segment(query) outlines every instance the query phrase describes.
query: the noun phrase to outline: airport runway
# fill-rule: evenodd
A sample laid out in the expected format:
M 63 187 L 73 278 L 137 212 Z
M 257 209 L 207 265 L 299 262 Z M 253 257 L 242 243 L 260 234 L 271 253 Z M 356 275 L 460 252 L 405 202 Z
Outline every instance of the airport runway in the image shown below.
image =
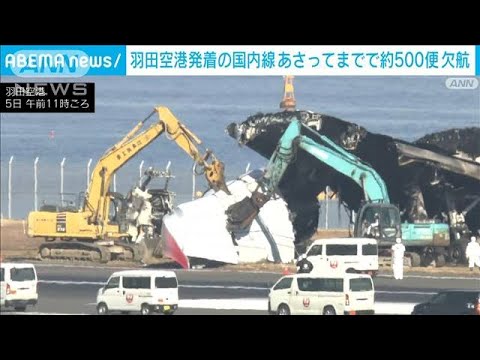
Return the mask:
M 268 290 L 282 275 L 278 273 L 246 272 L 215 270 L 176 270 L 179 282 L 180 309 L 175 314 L 222 315 L 226 314 L 237 315 L 251 315 L 266 314 Z M 96 314 L 95 302 L 97 291 L 107 280 L 112 273 L 122 269 L 104 266 L 47 264 L 35 264 L 39 279 L 39 302 L 36 307 L 27 309 L 27 313 L 34 314 Z M 381 275 L 374 279 L 375 284 L 377 313 L 394 314 L 408 314 L 414 304 L 425 301 L 437 291 L 444 289 L 478 289 L 480 285 L 480 278 L 441 276 L 408 275 L 402 280 L 395 280 L 389 275 Z M 13 311 L 6 311 L 1 314 L 17 314 Z

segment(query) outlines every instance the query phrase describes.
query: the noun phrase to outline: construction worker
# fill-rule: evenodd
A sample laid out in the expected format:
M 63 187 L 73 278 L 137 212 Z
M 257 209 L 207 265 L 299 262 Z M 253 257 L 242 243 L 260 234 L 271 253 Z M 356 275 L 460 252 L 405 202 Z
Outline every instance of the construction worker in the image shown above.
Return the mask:
M 473 270 L 476 264 L 480 269 L 480 244 L 475 240 L 477 239 L 473 236 L 472 235 L 470 243 L 467 245 L 466 250 L 466 256 L 468 260 L 470 271 L 474 271 Z
M 403 273 L 405 246 L 401 243 L 401 239 L 397 237 L 396 242 L 397 243 L 392 246 L 393 266 L 393 270 L 394 278 L 399 280 L 403 279 Z

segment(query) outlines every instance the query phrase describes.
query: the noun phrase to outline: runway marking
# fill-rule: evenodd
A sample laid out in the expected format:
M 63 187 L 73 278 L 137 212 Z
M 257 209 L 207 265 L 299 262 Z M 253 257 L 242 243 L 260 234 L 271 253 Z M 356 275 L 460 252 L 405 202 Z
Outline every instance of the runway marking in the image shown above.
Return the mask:
M 5 315 L 9 314 L 14 315 L 88 315 L 90 314 L 82 313 L 58 313 L 40 312 L 3 312 L 0 314 Z
M 102 286 L 106 284 L 107 283 L 102 282 L 82 281 L 71 281 L 51 280 L 38 280 L 38 283 L 52 284 L 61 285 L 98 285 Z
M 261 290 L 263 291 L 268 290 L 271 288 L 265 287 L 245 286 L 233 286 L 213 285 L 179 285 L 180 288 L 205 288 L 220 289 L 224 289 L 245 290 Z
M 178 304 L 179 308 L 205 309 L 228 310 L 247 310 L 268 311 L 268 299 L 266 298 L 257 299 L 253 298 L 240 298 L 238 299 L 180 299 Z
M 409 278 L 426 279 L 447 280 L 473 280 L 480 281 L 480 276 L 479 278 L 471 277 L 450 276 L 437 276 L 417 275 L 408 275 L 404 276 L 404 279 Z M 393 278 L 393 275 L 377 275 L 378 278 Z
M 241 299 L 183 299 L 179 300 L 179 308 L 222 310 L 266 311 L 268 311 L 268 302 L 267 298 L 261 299 L 239 298 Z M 375 302 L 375 313 L 378 315 L 410 315 L 416 303 L 403 303 L 381 302 Z M 91 315 L 93 314 L 81 313 L 60 313 L 38 312 L 10 312 L 1 314 L 4 315 L 10 314 L 13 315 Z M 89 303 L 85 305 L 97 305 L 94 303 Z
M 243 310 L 268 311 L 268 299 L 242 298 L 238 299 L 179 299 L 179 308 L 203 309 L 226 310 Z M 375 302 L 375 313 L 381 315 L 410 315 L 413 310 L 413 307 L 418 303 L 406 303 L 400 302 L 396 303 L 390 302 Z
M 268 298 L 238 298 L 236 299 L 179 299 L 179 309 L 185 308 L 194 309 L 228 310 L 233 310 L 268 311 Z M 409 315 L 413 311 L 413 307 L 418 303 L 390 302 L 375 302 L 375 313 L 381 315 Z M 87 303 L 86 306 L 95 306 L 97 303 Z
M 244 286 L 235 286 L 213 285 L 179 285 L 179 288 L 206 289 L 217 289 L 240 290 L 247 290 L 266 291 L 271 288 L 266 287 Z M 46 284 L 67 285 L 95 285 L 102 286 L 107 283 L 101 282 L 79 281 L 71 281 L 49 280 L 40 280 L 37 282 Z M 433 295 L 437 293 L 435 292 L 408 291 L 390 291 L 376 290 L 375 292 L 379 294 L 399 294 L 422 295 Z
M 418 303 L 406 303 L 400 302 L 402 303 L 386 302 L 375 302 L 375 313 L 379 315 L 410 315 L 412 312 L 414 307 Z
M 179 288 L 208 288 L 217 289 L 248 290 L 260 290 L 264 291 L 270 289 L 266 287 L 242 286 L 234 286 L 212 285 L 179 285 Z M 74 281 L 52 280 L 40 280 L 37 282 L 46 284 L 67 285 L 97 285 L 102 286 L 107 284 L 103 282 L 85 281 Z
M 378 294 L 401 294 L 420 295 L 433 295 L 438 293 L 436 292 L 429 292 L 411 291 L 391 291 L 375 290 L 375 293 Z

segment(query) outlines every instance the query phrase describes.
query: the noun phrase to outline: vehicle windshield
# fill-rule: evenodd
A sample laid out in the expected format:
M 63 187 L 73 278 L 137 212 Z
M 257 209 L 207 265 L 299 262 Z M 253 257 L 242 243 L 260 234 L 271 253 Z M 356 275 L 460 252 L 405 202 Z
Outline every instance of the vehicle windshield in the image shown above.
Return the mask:
M 384 228 L 396 228 L 396 227 L 400 222 L 400 220 L 398 214 L 399 213 L 392 208 L 381 208 L 379 209 L 380 215 L 380 225 Z
M 314 245 L 307 254 L 307 256 L 314 256 L 321 255 L 322 247 L 322 245 Z
M 30 281 L 35 280 L 35 274 L 33 268 L 12 268 L 10 271 L 10 277 L 12 281 L 17 281 L 21 282 L 26 281 Z
M 274 287 L 273 290 L 279 290 L 290 289 L 292 282 L 293 279 L 290 277 L 289 277 L 281 279 Z
M 440 293 L 435 295 L 428 301 L 432 304 L 443 304 L 446 300 L 447 293 Z
M 373 289 L 372 285 L 372 281 L 368 278 L 357 278 L 355 279 L 351 279 L 350 282 L 350 291 L 356 292 L 361 291 L 370 291 Z

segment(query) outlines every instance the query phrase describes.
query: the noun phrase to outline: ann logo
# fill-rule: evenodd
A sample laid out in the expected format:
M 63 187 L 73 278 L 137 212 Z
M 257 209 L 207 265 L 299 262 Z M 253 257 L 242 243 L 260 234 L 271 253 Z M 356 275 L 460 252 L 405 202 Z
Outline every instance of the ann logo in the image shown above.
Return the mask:
M 446 80 L 446 87 L 450 89 L 461 90 L 472 90 L 477 88 L 479 84 L 479 80 L 476 78 L 450 78 Z

